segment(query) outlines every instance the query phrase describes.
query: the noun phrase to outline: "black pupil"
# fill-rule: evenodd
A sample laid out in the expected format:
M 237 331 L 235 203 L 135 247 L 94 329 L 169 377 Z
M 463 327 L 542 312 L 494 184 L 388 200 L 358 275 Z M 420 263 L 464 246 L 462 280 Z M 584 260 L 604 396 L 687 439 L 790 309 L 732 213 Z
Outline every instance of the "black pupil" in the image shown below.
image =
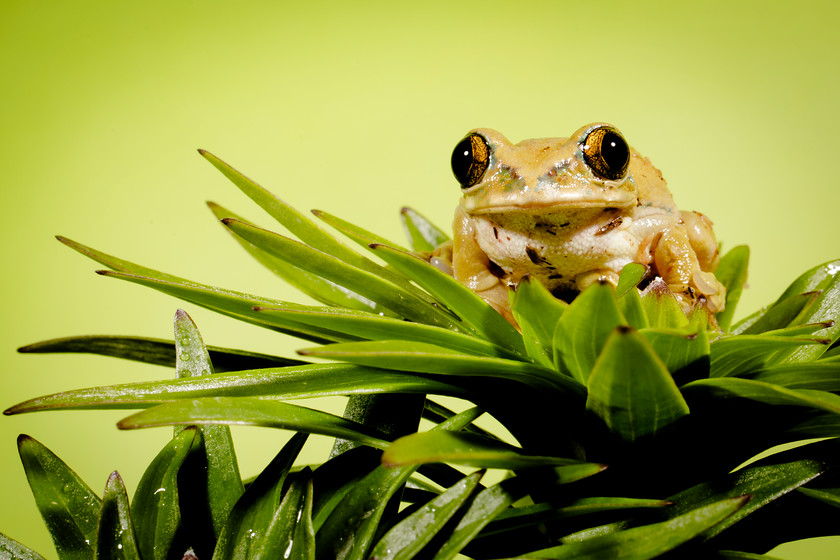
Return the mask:
M 451 165 L 453 173 L 458 181 L 463 185 L 469 183 L 470 170 L 474 162 L 471 138 L 468 137 L 462 140 L 456 147 L 453 152 L 451 160 Z
M 474 133 L 469 135 L 457 144 L 452 154 L 451 164 L 453 172 L 463 190 L 479 183 L 488 167 L 489 163 L 489 147 L 485 139 L 478 134 Z
M 626 164 L 629 158 L 629 150 L 627 145 L 623 138 L 617 134 L 612 132 L 608 132 L 604 134 L 601 145 L 601 156 L 604 162 L 610 170 L 620 172 Z

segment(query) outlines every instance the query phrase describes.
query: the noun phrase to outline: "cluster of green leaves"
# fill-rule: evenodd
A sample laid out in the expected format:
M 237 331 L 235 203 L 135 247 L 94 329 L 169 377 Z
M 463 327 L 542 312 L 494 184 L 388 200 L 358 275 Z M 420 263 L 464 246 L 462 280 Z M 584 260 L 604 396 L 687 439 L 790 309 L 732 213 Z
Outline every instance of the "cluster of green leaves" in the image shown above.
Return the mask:
M 186 312 L 176 312 L 174 340 L 89 336 L 46 341 L 23 348 L 24 352 L 89 352 L 175 367 L 175 379 L 83 389 L 38 397 L 6 409 L 5 414 L 61 409 L 137 409 L 118 424 L 124 429 L 174 425 L 174 437 L 149 466 L 131 502 L 116 471 L 100 497 L 47 448 L 26 435 L 19 439 L 20 454 L 34 495 L 61 558 L 279 558 L 500 558 L 756 558 L 780 542 L 840 532 L 840 444 L 827 438 L 743 465 L 756 455 L 782 443 L 840 436 L 840 324 L 840 260 L 803 273 L 775 302 L 732 326 L 732 317 L 746 277 L 748 249 L 737 246 L 723 257 L 717 275 L 727 288 L 726 310 L 713 318 L 701 303 L 687 316 L 664 284 L 655 280 L 638 290 L 646 271 L 639 264 L 625 267 L 617 287 L 595 284 L 569 303 L 555 299 L 541 284 L 524 280 L 510 298 L 519 331 L 471 291 L 421 258 L 447 237 L 412 209 L 402 213 L 411 251 L 322 211 L 315 215 L 370 253 L 353 250 L 317 224 L 207 152 L 201 154 L 298 239 L 262 229 L 215 204 L 209 206 L 250 255 L 323 305 L 302 305 L 209 286 L 140 266 L 61 237 L 64 243 L 107 267 L 101 274 L 150 287 L 202 307 L 305 340 L 310 345 L 299 354 L 333 360 L 316 363 L 206 345 Z M 297 432 L 254 481 L 242 482 L 227 425 L 266 426 Z M 338 438 L 333 455 L 317 466 L 294 464 L 309 433 Z M 331 394 L 351 397 L 344 418 L 287 401 Z M 0 534 L 0 556 L 40 558 L 38 554 Z M 499 435 L 474 424 L 482 414 L 492 415 L 508 433 Z M 466 404 L 460 413 L 442 406 L 440 397 L 458 397 Z M 485 469 L 502 469 L 501 482 L 486 482 Z M 418 432 L 421 416 L 434 426 Z

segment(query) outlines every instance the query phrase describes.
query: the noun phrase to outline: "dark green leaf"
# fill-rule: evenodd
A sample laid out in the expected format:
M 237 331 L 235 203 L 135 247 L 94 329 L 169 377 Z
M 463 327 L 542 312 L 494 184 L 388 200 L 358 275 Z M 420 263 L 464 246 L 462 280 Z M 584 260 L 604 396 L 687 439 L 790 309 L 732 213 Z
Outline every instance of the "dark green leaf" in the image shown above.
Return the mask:
M 419 251 L 432 251 L 443 243 L 449 240 L 447 234 L 435 226 L 419 213 L 408 207 L 402 207 L 400 214 L 405 230 L 414 250 Z
M 63 237 L 57 238 L 75 250 L 115 271 L 97 271 L 101 275 L 119 278 L 143 285 L 232 317 L 290 334 L 319 342 L 338 340 L 328 333 L 315 333 L 303 325 L 275 325 L 268 323 L 253 310 L 254 306 L 307 308 L 305 306 L 259 297 L 243 293 L 200 284 L 175 276 L 138 265 L 109 255 Z
M 695 392 L 715 398 L 742 398 L 772 405 L 798 406 L 812 408 L 840 414 L 840 396 L 825 391 L 788 389 L 774 384 L 748 379 L 726 377 L 722 378 L 702 379 L 683 385 L 682 390 L 688 395 Z
M 388 245 L 404 251 L 407 250 L 400 247 L 393 242 L 355 224 L 348 222 L 329 213 L 321 210 L 312 210 L 313 214 L 355 242 L 369 250 L 370 244 L 375 243 Z
M 483 474 L 482 470 L 465 477 L 442 494 L 425 504 L 392 528 L 379 541 L 371 552 L 370 557 L 377 560 L 395 560 L 410 559 L 416 554 L 438 533 L 470 496 L 477 486 Z
M 277 257 L 272 256 L 253 244 L 234 234 L 227 227 L 226 229 L 239 244 L 261 264 L 293 286 L 321 303 L 370 311 L 378 313 L 387 311 L 376 303 L 334 283 L 320 277 Z M 248 221 L 214 203 L 207 203 L 218 219 L 232 218 L 243 222 Z
M 840 489 L 812 489 L 805 487 L 800 487 L 796 490 L 807 496 L 836 507 L 840 507 Z
M 196 441 L 196 429 L 188 428 L 173 438 L 153 460 L 144 473 L 137 487 L 131 506 L 131 516 L 134 521 L 138 547 L 143 559 L 163 560 L 167 558 L 181 523 L 178 483 L 178 472 Z
M 405 483 L 418 467 L 411 465 L 403 467 L 390 468 L 382 466 L 378 467 L 352 486 L 342 500 L 339 506 L 335 507 L 316 534 L 316 551 L 318 559 L 341 560 L 360 560 L 368 557 L 368 551 L 372 546 L 377 529 L 390 499 Z M 459 430 L 473 421 L 481 412 L 476 409 L 470 409 L 438 425 L 432 430 Z
M 520 499 L 527 493 L 521 477 L 504 480 L 479 492 L 447 540 L 434 557 L 434 560 L 450 560 L 455 558 L 462 549 L 480 533 L 483 528 L 502 512 L 509 508 L 513 503 Z
M 343 363 L 327 363 L 220 374 L 207 377 L 165 380 L 124 384 L 69 391 L 35 398 L 9 408 L 3 413 L 7 415 L 51 409 L 82 408 L 142 408 L 179 399 L 188 399 L 215 396 L 234 397 L 263 396 L 284 399 L 356 394 L 407 393 L 428 393 L 458 396 L 465 396 L 465 390 L 446 383 L 406 372 L 399 372 Z
M 249 397 L 206 397 L 185 401 L 177 401 L 160 405 L 129 416 L 118 423 L 119 429 L 133 429 L 172 425 L 212 424 L 245 425 L 271 427 L 344 438 L 377 448 L 384 449 L 388 444 L 369 429 L 361 425 L 331 414 L 301 406 L 274 400 Z
M 733 248 L 722 257 L 715 273 L 716 279 L 726 287 L 725 309 L 716 315 L 718 324 L 724 332 L 728 331 L 746 281 L 749 258 L 749 246 L 741 245 Z
M 456 321 L 452 317 L 433 306 L 424 298 L 418 295 L 418 290 L 399 286 L 381 274 L 372 272 L 347 264 L 333 256 L 283 236 L 234 219 L 226 219 L 222 221 L 235 233 L 273 256 L 283 259 L 310 272 L 333 282 L 382 305 L 403 317 L 420 322 L 451 328 L 457 328 Z
M 700 507 L 667 521 L 624 530 L 527 554 L 528 558 L 595 560 L 609 559 L 614 560 L 644 560 L 658 556 L 694 538 L 698 535 L 716 526 L 742 508 L 749 498 L 742 496 L 720 500 L 706 506 Z
M 315 533 L 312 521 L 312 497 L 313 493 L 311 472 L 307 466 L 295 474 L 292 482 L 282 501 L 274 512 L 273 518 L 265 531 L 260 548 L 252 547 L 251 551 L 254 558 L 294 560 L 315 560 Z
M 600 417 L 613 434 L 626 441 L 632 441 L 659 433 L 689 412 L 688 407 L 669 372 L 642 335 L 628 327 L 618 327 L 608 340 L 591 373 L 588 383 L 588 395 L 586 407 Z
M 510 379 L 517 379 L 532 386 L 558 389 L 564 392 L 579 393 L 582 389 L 566 377 L 533 363 L 486 356 L 476 356 L 421 342 L 381 340 L 360 342 L 334 344 L 300 351 L 302 355 L 336 359 L 370 366 L 423 373 L 466 376 L 474 375 Z
M 122 480 L 115 470 L 109 477 L 105 489 L 96 540 L 96 553 L 94 558 L 104 560 L 122 559 L 127 560 L 140 560 L 133 525 L 131 518 L 127 493 Z
M 840 276 L 835 275 L 811 305 L 807 307 L 794 319 L 793 324 L 827 323 L 832 325 L 819 330 L 813 333 L 815 337 L 826 337 L 832 344 L 840 335 Z M 828 349 L 829 345 L 811 345 L 790 350 L 784 361 L 788 363 L 805 362 L 817 359 Z
M 590 514 L 642 508 L 662 508 L 672 505 L 670 501 L 647 499 L 612 497 L 578 498 L 568 505 L 560 506 L 546 502 L 521 507 L 509 508 L 497 516 L 494 521 L 483 534 L 485 535 L 507 531 L 516 528 L 543 523 L 547 521 L 567 518 Z
M 511 307 L 514 316 L 521 329 L 524 343 L 529 356 L 538 363 L 547 367 L 554 367 L 553 358 L 554 354 L 553 339 L 557 323 L 564 312 L 568 308 L 568 304 L 557 299 L 538 281 L 527 276 L 519 282 Z
M 554 336 L 555 363 L 562 364 L 580 384 L 585 385 L 597 358 L 610 335 L 617 326 L 626 324 L 618 307 L 612 287 L 607 284 L 596 284 L 581 292 L 558 321 Z M 591 319 L 597 317 L 597 322 Z
M 317 327 L 372 340 L 402 340 L 424 342 L 480 356 L 492 356 L 518 358 L 514 353 L 477 337 L 438 327 L 391 318 L 384 317 L 369 313 L 355 312 L 344 309 L 326 308 L 320 311 L 260 308 L 261 312 L 285 316 L 298 323 L 310 324 Z
M 445 462 L 483 468 L 513 469 L 551 465 L 570 465 L 580 461 L 556 457 L 526 455 L 520 449 L 496 440 L 469 433 L 442 431 L 428 431 L 407 435 L 393 442 L 382 455 L 382 463 L 387 466 L 399 466 L 435 462 Z
M 813 346 L 825 347 L 824 341 L 813 337 L 804 338 L 780 336 L 763 335 L 737 335 L 725 337 L 711 343 L 710 354 L 711 363 L 710 372 L 711 377 L 719 377 L 736 376 L 755 371 L 782 361 L 790 348 L 797 348 Z
M 199 153 L 272 217 L 305 243 L 320 251 L 330 254 L 353 266 L 377 266 L 362 256 L 343 245 L 330 235 L 321 229 L 317 224 L 302 213 L 286 203 L 264 188 L 248 178 L 211 153 L 200 149 Z
M 777 300 L 775 305 L 796 295 L 819 290 L 826 288 L 840 269 L 840 260 L 834 260 L 814 267 L 803 273 L 793 281 Z
M 411 254 L 383 245 L 377 244 L 371 246 L 383 260 L 409 277 L 417 284 L 426 290 L 478 333 L 491 342 L 525 356 L 525 349 L 521 336 L 512 325 L 471 290 L 450 276 L 423 260 Z
M 175 283 L 127 273 L 106 271 L 96 271 L 101 275 L 119 279 L 145 286 L 233 318 L 290 335 L 320 343 L 349 339 L 346 335 L 324 331 L 301 324 L 278 323 L 269 317 L 254 310 L 258 307 L 273 307 L 308 308 L 301 305 L 258 297 L 252 295 L 189 282 Z
M 43 556 L 16 541 L 1 533 L 0 534 L 0 558 L 5 558 L 17 560 L 45 560 Z
M 704 539 L 710 539 L 720 534 L 742 519 L 815 478 L 826 470 L 826 458 L 836 455 L 836 442 L 829 442 L 829 446 L 811 445 L 805 446 L 780 454 L 771 456 L 758 463 L 700 484 L 679 493 L 668 499 L 676 504 L 669 514 L 674 517 L 694 509 L 725 498 L 735 498 L 742 495 L 749 495 L 753 497 L 746 506 L 722 523 L 704 533 Z M 772 541 L 772 535 L 768 535 L 768 542 Z
M 154 338 L 91 335 L 52 339 L 28 345 L 17 349 L 22 353 L 88 353 L 127 359 L 152 364 L 175 367 L 175 347 L 173 342 Z M 306 363 L 300 360 L 285 358 L 233 349 L 208 346 L 207 349 L 216 372 L 237 371 L 282 366 L 299 365 Z
M 213 556 L 213 560 L 237 560 L 270 558 L 262 555 L 263 547 L 272 545 L 266 542 L 267 533 L 275 518 L 275 513 L 281 503 L 283 486 L 287 476 L 307 439 L 307 434 L 297 433 L 289 440 L 271 462 L 257 477 L 237 502 L 231 512 L 219 537 Z
M 710 346 L 706 329 L 698 325 L 692 325 L 680 330 L 646 329 L 639 331 L 672 374 L 682 371 L 686 368 L 697 368 L 699 372 L 698 376 L 708 377 Z
M 189 477 L 189 483 L 202 486 L 199 491 L 202 501 L 206 500 L 213 528 L 214 536 L 219 534 L 225 521 L 234 505 L 244 491 L 236 458 L 230 431 L 228 426 L 209 425 L 197 427 L 202 436 L 203 446 L 197 451 L 201 456 L 197 466 L 198 472 Z M 200 334 L 194 323 L 187 313 L 179 309 L 175 315 L 174 330 L 176 345 L 176 373 L 178 378 L 191 378 L 210 375 L 214 369 Z M 176 426 L 176 434 L 183 428 Z
M 808 306 L 812 304 L 819 292 L 807 292 L 800 294 L 795 294 L 784 300 L 780 301 L 765 309 L 759 311 L 753 318 L 740 321 L 733 329 L 733 334 L 757 334 L 786 327 Z
M 37 506 L 55 544 L 60 559 L 90 559 L 93 554 L 102 500 L 60 459 L 48 449 L 35 439 L 22 434 L 18 439 L 18 449 L 25 472 Z
M 823 359 L 812 362 L 785 364 L 760 370 L 750 377 L 754 380 L 777 385 L 791 389 L 810 389 L 833 392 L 840 391 L 840 361 L 833 359 Z

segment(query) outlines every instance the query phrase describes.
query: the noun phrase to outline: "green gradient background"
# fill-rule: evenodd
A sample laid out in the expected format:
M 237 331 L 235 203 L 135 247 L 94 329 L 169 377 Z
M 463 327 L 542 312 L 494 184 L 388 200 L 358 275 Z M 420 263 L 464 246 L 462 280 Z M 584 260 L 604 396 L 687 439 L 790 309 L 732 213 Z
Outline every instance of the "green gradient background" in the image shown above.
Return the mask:
M 171 320 L 179 302 L 139 287 L 93 275 L 96 266 L 51 238 L 59 233 L 140 263 L 207 283 L 304 301 L 246 257 L 202 205 L 213 199 L 268 225 L 270 221 L 194 151 L 208 148 L 301 209 L 323 208 L 389 237 L 402 239 L 397 210 L 406 203 L 447 227 L 459 193 L 447 165 L 452 146 L 470 127 L 493 126 L 513 140 L 538 136 L 563 136 L 590 121 L 610 121 L 663 171 L 680 206 L 709 214 L 725 247 L 748 243 L 753 251 L 749 285 L 739 316 L 769 301 L 804 269 L 837 256 L 839 75 L 836 2 L 525 2 L 228 2 L 40 2 L 3 0 L 0 10 L 0 152 L 3 254 L 2 407 L 47 392 L 98 384 L 165 377 L 165 369 L 88 356 L 20 356 L 13 349 L 39 339 L 74 334 L 105 333 L 171 337 Z M 100 491 L 110 471 L 118 468 L 132 489 L 169 430 L 120 433 L 113 427 L 120 413 L 57 412 L 0 419 L 0 530 L 54 558 L 18 461 L 14 441 L 20 431 L 35 436 L 69 462 L 92 487 Z M 291 355 L 302 344 L 187 306 L 209 343 Z M 267 461 L 287 434 L 251 428 L 237 431 L 244 476 L 251 475 Z M 836 558 L 840 539 L 779 548 L 779 558 Z M 322 453 L 330 442 L 317 440 L 308 452 Z

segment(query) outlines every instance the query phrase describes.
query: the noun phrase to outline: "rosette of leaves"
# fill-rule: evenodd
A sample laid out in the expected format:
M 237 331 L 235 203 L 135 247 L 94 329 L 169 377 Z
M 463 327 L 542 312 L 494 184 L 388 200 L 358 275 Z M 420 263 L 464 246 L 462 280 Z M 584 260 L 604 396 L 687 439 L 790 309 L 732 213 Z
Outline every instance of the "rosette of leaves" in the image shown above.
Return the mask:
M 447 237 L 415 211 L 403 209 L 402 217 L 411 245 L 408 249 L 321 211 L 314 215 L 361 247 L 358 251 L 206 151 L 203 155 L 292 235 L 265 230 L 212 203 L 211 210 L 252 256 L 323 306 L 303 305 L 209 286 L 137 265 L 64 238 L 59 240 L 108 268 L 98 273 L 152 288 L 185 301 L 305 341 L 297 359 L 205 345 L 187 313 L 176 312 L 173 341 L 123 336 L 81 336 L 36 343 L 21 352 L 86 352 L 173 366 L 175 378 L 70 391 L 35 398 L 8 408 L 6 414 L 62 409 L 137 409 L 118 424 L 125 429 L 174 425 L 174 437 L 147 469 L 131 501 L 116 471 L 100 496 L 43 445 L 26 435 L 18 441 L 29 484 L 61 558 L 306 558 L 310 559 L 423 558 L 756 558 L 784 541 L 840 533 L 840 444 L 832 438 L 840 434 L 840 324 L 840 260 L 807 270 L 774 302 L 733 325 L 731 320 L 746 277 L 748 248 L 736 247 L 723 256 L 717 275 L 727 288 L 726 309 L 712 320 L 703 306 L 687 317 L 661 281 L 637 289 L 645 271 L 639 264 L 624 268 L 618 286 L 594 285 L 566 304 L 527 278 L 510 297 L 520 329 L 514 328 L 471 291 L 421 258 Z M 241 481 L 228 424 L 288 429 L 296 433 L 254 480 Z M 309 433 L 336 437 L 333 453 L 319 464 L 301 466 L 294 463 Z M 349 396 L 344 418 L 301 405 L 298 399 L 332 395 Z M 2 535 L 0 556 L 40 559 L 37 553 Z M 484 413 L 496 418 L 502 435 L 474 422 Z M 810 442 L 748 462 L 778 445 Z M 447 408 L 440 400 L 451 397 L 464 406 Z M 489 481 L 485 469 L 503 474 Z M 306 356 L 332 360 L 309 363 Z

